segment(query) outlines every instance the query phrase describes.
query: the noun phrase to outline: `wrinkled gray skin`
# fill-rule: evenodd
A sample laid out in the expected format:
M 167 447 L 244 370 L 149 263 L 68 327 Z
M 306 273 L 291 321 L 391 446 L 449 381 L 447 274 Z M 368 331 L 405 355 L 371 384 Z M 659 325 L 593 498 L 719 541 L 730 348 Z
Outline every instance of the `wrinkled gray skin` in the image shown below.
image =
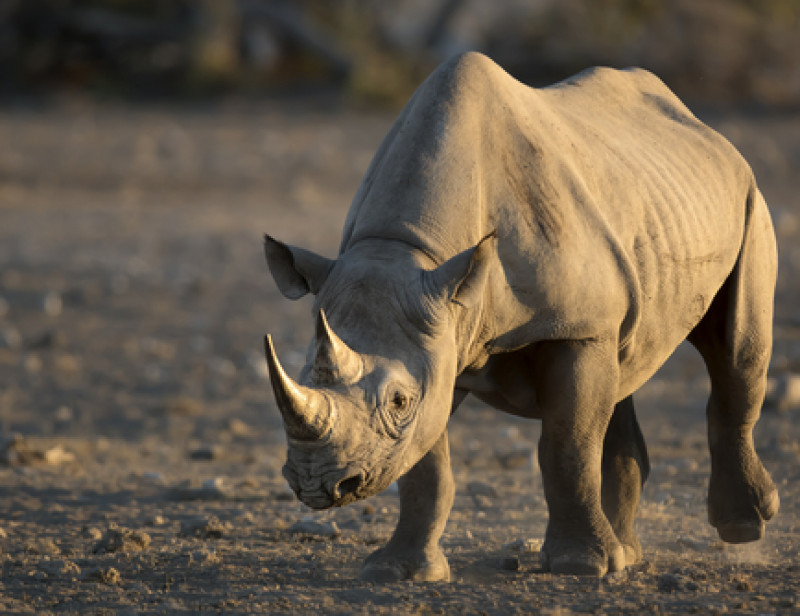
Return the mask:
M 340 506 L 377 493 L 398 479 L 401 509 L 397 528 L 389 543 L 366 559 L 363 580 L 448 580 L 450 567 L 438 544 L 455 495 L 445 428 L 450 415 L 468 392 L 506 412 L 543 421 L 539 455 L 549 513 L 543 561 L 555 573 L 601 575 L 624 568 L 642 556 L 632 524 L 649 462 L 630 396 L 659 368 L 682 340 L 688 339 L 704 357 L 713 386 L 707 408 L 711 469 L 708 518 L 725 542 L 758 540 L 779 506 L 777 491 L 753 448 L 752 429 L 760 413 L 770 352 L 776 249 L 768 210 L 747 164 L 728 142 L 698 121 L 658 79 L 644 70 L 593 69 L 550 87 L 533 90 L 513 80 L 488 58 L 470 52 L 436 69 L 413 96 L 378 150 L 349 212 L 336 261 L 266 238 L 267 263 L 279 288 L 289 299 L 315 293 L 316 333 L 298 383 L 285 374 L 267 338 L 267 353 L 273 385 L 290 443 L 284 474 L 300 499 L 313 508 Z

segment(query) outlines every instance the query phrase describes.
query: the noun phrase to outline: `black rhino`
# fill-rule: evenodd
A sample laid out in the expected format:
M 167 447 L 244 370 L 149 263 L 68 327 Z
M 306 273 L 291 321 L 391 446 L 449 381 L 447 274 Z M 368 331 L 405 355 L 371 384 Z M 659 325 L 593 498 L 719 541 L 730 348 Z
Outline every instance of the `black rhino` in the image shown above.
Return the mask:
M 288 299 L 315 294 L 316 332 L 298 382 L 285 374 L 268 336 L 265 341 L 271 381 L 288 437 L 287 480 L 300 499 L 313 508 L 339 506 L 373 495 L 399 479 L 400 517 L 392 539 L 368 558 L 361 574 L 364 580 L 449 579 L 449 566 L 439 544 L 454 497 L 446 428 L 448 418 L 469 392 L 502 411 L 543 421 L 539 457 L 550 518 L 541 555 L 553 573 L 601 575 L 624 568 L 642 556 L 632 523 L 649 465 L 631 396 L 686 338 L 702 353 L 712 382 L 707 414 L 711 466 L 708 518 L 725 542 L 758 540 L 780 504 L 776 489 L 755 451 L 751 434 L 762 405 L 769 354 L 777 253 L 769 212 L 747 163 L 725 139 L 699 121 L 659 79 L 645 70 L 594 68 L 550 87 L 535 90 L 516 81 L 485 56 L 468 52 L 439 67 L 413 95 L 379 148 L 352 203 L 335 261 L 266 237 L 266 258 L 277 286 Z

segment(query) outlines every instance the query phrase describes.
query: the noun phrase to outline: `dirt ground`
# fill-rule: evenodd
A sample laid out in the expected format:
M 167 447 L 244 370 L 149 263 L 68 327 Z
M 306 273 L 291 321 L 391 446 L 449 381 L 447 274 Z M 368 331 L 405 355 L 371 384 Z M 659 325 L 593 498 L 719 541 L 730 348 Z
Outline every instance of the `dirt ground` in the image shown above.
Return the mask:
M 391 116 L 272 103 L 230 102 L 207 107 L 104 107 L 69 100 L 48 109 L 5 108 L 0 115 L 0 601 L 0 614 L 271 613 L 800 613 L 800 312 L 800 207 L 796 174 L 800 166 L 800 116 L 707 111 L 700 115 L 728 136 L 750 159 L 775 218 L 782 254 L 772 375 L 777 389 L 756 430 L 757 446 L 781 491 L 782 508 L 761 542 L 744 546 L 723 545 L 705 519 L 709 467 L 703 411 L 708 385 L 699 355 L 684 347 L 635 397 L 653 467 L 636 524 L 644 549 L 644 562 L 601 580 L 552 576 L 540 570 L 538 556 L 547 516 L 536 455 L 539 426 L 468 401 L 450 423 L 458 493 L 443 541 L 454 574 L 452 583 L 371 585 L 356 580 L 362 560 L 391 534 L 399 506 L 392 490 L 366 501 L 330 512 L 313 512 L 294 499 L 280 474 L 286 443 L 266 377 L 261 347 L 263 333 L 271 332 L 290 373 L 296 376 L 312 329 L 309 300 L 285 301 L 266 273 L 261 244 L 263 231 L 333 256 L 348 205 Z

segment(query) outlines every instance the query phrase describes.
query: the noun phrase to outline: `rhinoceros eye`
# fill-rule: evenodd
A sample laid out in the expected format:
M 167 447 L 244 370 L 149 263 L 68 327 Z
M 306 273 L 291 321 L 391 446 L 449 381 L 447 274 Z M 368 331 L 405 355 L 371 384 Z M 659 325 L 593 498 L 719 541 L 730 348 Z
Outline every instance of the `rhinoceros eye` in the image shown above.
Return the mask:
M 392 406 L 397 410 L 402 410 L 408 406 L 408 397 L 403 393 L 398 391 L 393 394 L 391 401 Z
M 412 415 L 410 412 L 412 399 L 410 395 L 399 389 L 395 389 L 388 392 L 380 414 L 383 429 L 385 433 L 394 438 L 398 438 L 404 428 L 412 421 Z

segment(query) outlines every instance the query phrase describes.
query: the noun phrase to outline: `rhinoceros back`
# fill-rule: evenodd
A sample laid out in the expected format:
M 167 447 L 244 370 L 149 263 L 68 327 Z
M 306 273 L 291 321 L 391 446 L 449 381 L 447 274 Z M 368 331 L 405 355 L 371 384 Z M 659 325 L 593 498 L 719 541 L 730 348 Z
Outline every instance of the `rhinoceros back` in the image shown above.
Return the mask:
M 402 241 L 426 254 L 435 265 L 475 244 L 489 232 L 496 231 L 500 271 L 490 278 L 484 309 L 496 351 L 509 350 L 540 339 L 590 337 L 617 327 L 621 351 L 642 356 L 638 372 L 652 372 L 698 322 L 735 263 L 743 236 L 747 205 L 757 191 L 749 167 L 726 140 L 700 122 L 658 78 L 644 70 L 591 69 L 551 87 L 536 89 L 520 84 L 485 56 L 469 53 L 441 66 L 414 94 L 379 149 L 350 208 L 341 245 L 341 253 L 364 238 Z

